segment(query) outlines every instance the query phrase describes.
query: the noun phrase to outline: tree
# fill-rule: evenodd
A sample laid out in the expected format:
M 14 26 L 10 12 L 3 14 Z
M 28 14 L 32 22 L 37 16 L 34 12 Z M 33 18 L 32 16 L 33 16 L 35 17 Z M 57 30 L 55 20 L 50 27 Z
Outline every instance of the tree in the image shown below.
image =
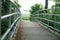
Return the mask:
M 32 19 L 32 15 L 36 14 L 37 13 L 33 13 L 39 10 L 42 10 L 43 8 L 42 4 L 36 4 L 32 6 L 30 10 L 30 21 Z
M 48 0 L 45 0 L 45 9 L 48 9 Z
M 1 11 L 2 3 L 1 5 L 2 1 L 3 0 L 0 0 L 0 39 L 1 37 Z
M 19 9 L 21 6 L 20 4 L 19 6 L 19 3 L 15 1 L 14 2 Z
M 53 11 L 52 9 L 52 14 L 60 14 L 60 0 L 51 0 L 55 2 L 55 6 L 54 4 L 52 7 Z M 54 21 L 60 22 L 60 17 L 58 16 L 56 16 L 56 20 Z M 59 29 L 60 31 L 60 25 L 58 24 L 56 24 L 56 29 Z M 51 19 L 54 20 L 54 16 L 53 15 Z M 53 23 L 53 25 L 54 25 L 54 24 Z
M 48 9 L 48 0 L 45 0 L 45 9 Z M 47 10 L 44 11 L 47 13 Z
M 30 13 L 32 14 L 37 11 L 42 9 L 44 7 L 40 4 L 36 4 L 32 6 L 31 5 Z
M 53 0 L 55 3 L 56 4 L 51 7 L 55 7 L 55 13 L 56 13 L 60 14 L 60 0 Z
M 21 6 L 18 2 L 18 0 L 13 0 L 15 4 L 19 9 Z

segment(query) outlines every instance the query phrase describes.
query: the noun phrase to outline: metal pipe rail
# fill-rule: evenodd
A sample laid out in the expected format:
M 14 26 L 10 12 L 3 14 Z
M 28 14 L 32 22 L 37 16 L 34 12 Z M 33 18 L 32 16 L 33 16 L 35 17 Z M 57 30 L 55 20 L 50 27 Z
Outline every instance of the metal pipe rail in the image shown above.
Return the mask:
M 42 16 L 46 15 L 44 16 L 48 15 L 51 16 L 55 15 L 56 16 L 60 16 L 60 14 L 43 14 L 45 13 L 40 14 L 36 13 L 38 14 L 32 15 L 33 16 L 44 15 Z
M 34 17 L 34 18 L 38 18 L 39 20 L 39 18 L 45 20 L 50 21 L 48 22 L 53 22 L 59 24 L 60 24 L 60 22 L 58 22 L 51 20 L 43 18 L 38 17 Z M 40 22 L 46 25 L 50 28 L 51 28 L 56 31 L 59 32 L 60 32 L 60 30 L 57 29 L 53 27 L 48 25 L 49 24 L 45 24 L 45 23 L 40 21 Z
M 39 13 L 40 11 L 44 11 L 46 14 L 45 10 L 54 10 L 55 12 L 55 9 L 60 9 L 60 7 L 55 7 L 51 9 L 45 9 L 36 11 L 32 14 Z
M 54 31 L 60 33 L 60 21 L 59 20 L 60 20 L 59 16 L 60 17 L 60 14 L 58 14 L 58 12 L 56 12 L 55 8 L 53 8 L 54 9 L 54 12 L 53 11 L 51 11 L 52 9 L 44 9 L 44 10 L 39 10 L 33 13 L 33 15 L 31 16 L 31 19 L 32 21 L 37 21 L 43 23 L 43 24 L 46 24 L 46 27 L 48 25 L 48 28 L 53 29 Z M 60 7 L 57 7 L 56 9 L 60 9 Z M 47 13 L 44 10 L 47 10 Z M 54 25 L 52 26 L 52 25 Z M 41 11 L 42 11 L 42 12 Z M 50 11 L 51 11 L 51 12 Z M 40 12 L 41 12 L 41 13 Z M 51 12 L 52 12 L 52 13 Z M 59 29 L 58 29 L 59 28 Z
M 9 28 L 7 29 L 7 31 L 1 36 L 0 40 L 5 40 L 5 39 L 8 36 L 7 40 L 11 40 L 13 36 L 13 34 L 14 34 L 17 26 L 17 23 L 21 16 L 21 13 L 20 10 L 18 8 L 13 2 L 10 1 L 10 4 L 9 4 L 10 6 L 9 6 L 9 14 L 0 17 L 1 18 L 1 20 L 4 20 L 4 19 L 9 18 L 9 25 L 8 25 Z M 11 24 L 11 17 L 14 16 L 15 19 L 14 20 L 13 23 Z M 11 12 L 12 10 L 11 10 L 12 5 L 11 4 L 13 4 L 14 7 L 14 13 Z M 13 31 L 11 34 L 11 31 Z M 15 15 L 15 16 L 14 15 Z M 1 24 L 0 24 L 1 25 Z M 14 33 L 13 32 L 14 32 Z
M 1 15 L 1 19 L 3 19 L 7 18 L 16 14 L 19 14 L 17 13 L 13 13 L 11 14 L 6 15 L 2 16 Z
M 38 18 L 45 20 L 52 22 L 59 24 L 60 24 L 60 22 L 55 21 L 44 18 L 39 17 L 33 17 L 36 18 L 40 19 Z

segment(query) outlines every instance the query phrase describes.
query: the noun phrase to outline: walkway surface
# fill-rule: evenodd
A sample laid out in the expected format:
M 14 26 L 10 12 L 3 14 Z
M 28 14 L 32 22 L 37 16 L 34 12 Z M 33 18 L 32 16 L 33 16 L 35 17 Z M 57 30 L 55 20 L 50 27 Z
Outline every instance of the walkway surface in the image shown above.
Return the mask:
M 59 40 L 58 37 L 53 34 L 39 25 L 38 23 L 34 22 L 29 22 L 25 21 L 24 23 L 23 21 L 23 29 L 25 40 Z
M 47 30 L 43 27 L 38 24 L 39 23 L 33 22 L 26 21 L 22 22 L 22 27 L 24 28 L 22 28 L 24 39 L 25 40 L 60 40 L 57 36 Z

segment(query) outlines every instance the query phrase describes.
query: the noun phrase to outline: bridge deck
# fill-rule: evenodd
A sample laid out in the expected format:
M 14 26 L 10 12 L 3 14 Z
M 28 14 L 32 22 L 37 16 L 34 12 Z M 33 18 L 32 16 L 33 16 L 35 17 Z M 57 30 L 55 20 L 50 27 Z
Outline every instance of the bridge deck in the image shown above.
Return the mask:
M 37 23 L 36 22 L 32 22 L 24 21 L 26 22 L 22 22 L 22 25 L 23 29 L 22 27 L 23 34 L 23 38 L 22 36 L 23 40 L 60 40 L 57 36 L 47 30 L 41 26 Z M 18 36 L 15 37 L 17 37 L 16 40 L 20 40 L 19 37 L 20 35 L 18 31 L 17 34 L 18 32 Z M 18 29 L 19 29 L 19 28 L 18 27 Z

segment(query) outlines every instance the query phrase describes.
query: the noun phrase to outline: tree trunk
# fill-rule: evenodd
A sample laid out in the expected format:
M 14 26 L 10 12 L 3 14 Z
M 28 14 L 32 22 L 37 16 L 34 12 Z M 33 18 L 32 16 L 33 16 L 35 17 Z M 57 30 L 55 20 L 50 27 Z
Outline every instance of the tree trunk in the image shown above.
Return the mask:
M 48 9 L 48 0 L 45 0 L 45 9 Z
M 1 38 L 1 12 L 2 4 L 2 0 L 0 0 L 0 40 Z
M 45 9 L 48 9 L 48 0 L 45 0 Z M 47 13 L 47 10 L 44 11 Z

